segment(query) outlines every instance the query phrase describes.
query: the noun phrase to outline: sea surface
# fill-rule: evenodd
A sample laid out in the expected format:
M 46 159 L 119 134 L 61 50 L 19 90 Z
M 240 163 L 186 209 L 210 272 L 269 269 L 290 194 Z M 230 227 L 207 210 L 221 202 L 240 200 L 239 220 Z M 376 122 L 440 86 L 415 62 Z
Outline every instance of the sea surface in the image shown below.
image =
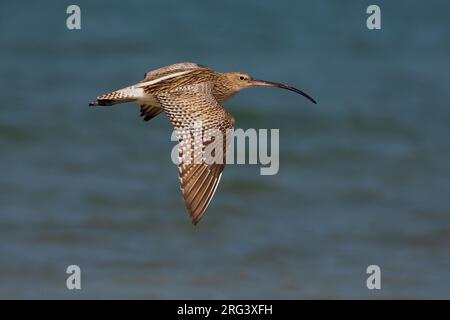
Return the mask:
M 212 299 L 396 298 L 450 298 L 450 1 L 376 1 L 381 9 L 381 30 L 368 30 L 366 25 L 368 1 L 78 1 L 0 2 L 0 298 L 62 298 Z M 277 175 L 260 176 L 260 165 L 228 165 L 207 213 L 196 227 L 192 225 L 183 205 L 175 166 L 170 160 L 172 128 L 164 114 L 146 123 L 139 117 L 138 106 L 132 104 L 92 110 L 87 104 L 100 94 L 139 82 L 147 71 L 184 60 L 198 62 L 220 71 L 245 71 L 258 79 L 285 82 L 304 90 L 318 100 L 317 107 L 292 92 L 270 88 L 249 89 L 237 95 L 226 105 L 238 128 L 280 128 L 280 169 Z M 81 9 L 81 30 L 66 29 L 66 7 L 76 3 Z M 77 264 L 81 269 L 81 290 L 66 289 L 66 267 Z M 381 290 L 369 290 L 366 285 L 368 265 L 381 267 Z

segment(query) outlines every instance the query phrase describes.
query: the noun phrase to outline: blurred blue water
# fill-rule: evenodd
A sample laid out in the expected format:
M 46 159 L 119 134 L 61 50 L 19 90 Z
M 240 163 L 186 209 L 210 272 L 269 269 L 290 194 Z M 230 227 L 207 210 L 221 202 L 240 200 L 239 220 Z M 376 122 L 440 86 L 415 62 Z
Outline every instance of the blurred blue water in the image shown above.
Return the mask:
M 143 2 L 131 0 L 120 3 L 77 1 L 82 11 L 82 30 L 70 31 L 65 28 L 67 0 L 22 4 L 13 0 L 0 2 L 0 95 L 2 103 L 0 115 L 0 298 L 450 298 L 450 144 L 450 111 L 448 107 L 450 76 L 450 3 L 442 1 L 377 1 L 382 9 L 382 31 L 369 31 L 365 26 L 367 1 L 288 1 L 284 2 L 238 1 Z M 261 177 L 257 166 L 228 166 L 206 216 L 196 228 L 189 223 L 178 187 L 177 170 L 170 161 L 170 126 L 164 115 L 146 124 L 140 119 L 137 106 L 129 105 L 103 110 L 90 110 L 86 104 L 98 94 L 138 82 L 147 70 L 182 61 L 195 61 L 221 71 L 242 70 L 263 79 L 290 83 L 305 90 L 320 101 L 316 108 L 292 93 L 268 89 L 251 89 L 240 94 L 226 105 L 241 128 L 280 128 L 280 174 Z M 65 289 L 66 267 L 70 264 L 79 264 L 83 273 L 83 289 L 77 293 Z M 382 291 L 366 290 L 366 268 L 371 263 L 382 267 Z

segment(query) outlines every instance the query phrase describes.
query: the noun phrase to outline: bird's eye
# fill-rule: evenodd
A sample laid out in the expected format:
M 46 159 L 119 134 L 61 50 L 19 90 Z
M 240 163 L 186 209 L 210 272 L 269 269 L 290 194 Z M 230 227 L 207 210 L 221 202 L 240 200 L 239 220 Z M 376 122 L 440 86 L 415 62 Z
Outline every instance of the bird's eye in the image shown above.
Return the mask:
M 244 76 L 240 76 L 239 78 L 240 80 L 244 80 L 246 78 Z

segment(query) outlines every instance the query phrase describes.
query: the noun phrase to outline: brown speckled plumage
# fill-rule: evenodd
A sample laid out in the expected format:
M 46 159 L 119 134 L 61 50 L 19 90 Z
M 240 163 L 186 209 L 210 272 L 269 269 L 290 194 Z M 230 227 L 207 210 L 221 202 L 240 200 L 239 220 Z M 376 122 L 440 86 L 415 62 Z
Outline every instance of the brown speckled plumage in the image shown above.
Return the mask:
M 238 72 L 221 73 L 211 70 L 204 66 L 189 62 L 172 65 L 151 71 L 145 74 L 144 79 L 135 85 L 99 96 L 90 106 L 108 106 L 120 103 L 135 102 L 140 104 L 141 115 L 147 121 L 164 111 L 175 128 L 179 141 L 179 159 L 180 183 L 186 207 L 195 225 L 200 220 L 207 208 L 215 192 L 224 168 L 227 148 L 227 135 L 234 126 L 234 119 L 221 104 L 241 90 L 253 86 L 276 86 L 294 91 L 305 96 L 314 102 L 314 100 L 299 90 L 283 84 L 254 80 L 247 74 Z M 183 157 L 187 155 L 192 159 L 196 159 L 196 154 L 201 154 L 208 147 L 212 147 L 220 152 L 218 156 L 222 161 L 215 163 L 188 161 L 182 161 Z M 201 144 L 193 138 L 197 123 L 201 123 L 202 133 L 208 137 Z M 217 141 L 212 137 L 206 135 L 211 130 L 217 130 L 222 133 L 223 141 Z

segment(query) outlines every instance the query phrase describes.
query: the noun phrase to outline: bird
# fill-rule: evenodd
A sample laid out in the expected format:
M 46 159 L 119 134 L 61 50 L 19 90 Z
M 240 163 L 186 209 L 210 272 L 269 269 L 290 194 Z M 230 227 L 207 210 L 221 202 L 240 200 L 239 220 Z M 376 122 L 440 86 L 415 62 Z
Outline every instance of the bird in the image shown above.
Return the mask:
M 92 107 L 107 106 L 131 102 L 139 104 L 141 115 L 146 122 L 164 112 L 176 130 L 183 131 L 189 135 L 194 133 L 196 121 L 201 121 L 203 130 L 214 129 L 226 134 L 226 130 L 234 130 L 235 118 L 222 106 L 225 102 L 240 91 L 251 87 L 262 86 L 276 87 L 289 90 L 301 95 L 316 105 L 316 100 L 304 92 L 287 84 L 253 79 L 249 74 L 242 72 L 217 72 L 204 65 L 191 62 L 182 62 L 163 67 L 146 73 L 143 80 L 136 84 L 108 93 L 99 96 L 88 105 Z M 204 150 L 208 144 L 215 141 L 193 141 L 182 134 L 178 134 L 179 146 L 179 161 L 178 165 L 180 185 L 186 208 L 194 226 L 199 222 L 209 205 L 215 193 L 225 166 L 225 161 L 214 163 L 181 161 L 183 155 Z M 225 158 L 228 146 L 226 142 L 222 147 L 222 157 Z

